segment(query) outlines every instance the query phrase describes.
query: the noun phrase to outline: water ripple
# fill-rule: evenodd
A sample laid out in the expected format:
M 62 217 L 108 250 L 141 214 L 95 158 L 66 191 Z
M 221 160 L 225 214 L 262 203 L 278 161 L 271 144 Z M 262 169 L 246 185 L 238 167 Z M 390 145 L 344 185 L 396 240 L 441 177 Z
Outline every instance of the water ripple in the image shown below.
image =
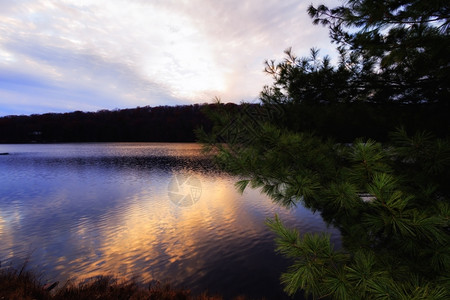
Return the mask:
M 0 158 L 0 259 L 7 261 L 29 258 L 31 262 L 51 280 L 61 280 L 108 274 L 130 278 L 138 275 L 142 280 L 169 279 L 176 284 L 190 287 L 195 291 L 207 290 L 229 297 L 244 293 L 256 298 L 264 295 L 269 299 L 282 299 L 284 295 L 279 284 L 279 276 L 289 263 L 274 253 L 273 235 L 264 224 L 265 219 L 277 213 L 288 225 L 297 227 L 301 233 L 326 231 L 331 233 L 333 242 L 339 247 L 341 238 L 337 229 L 326 227 L 319 214 L 314 214 L 300 206 L 290 210 L 278 207 L 258 191 L 250 190 L 241 195 L 236 192 L 233 184 L 237 179 L 216 170 L 209 159 L 202 156 L 198 144 L 185 144 L 118 143 L 114 144 L 9 145 L 1 145 L 1 151 L 12 154 Z M 190 206 L 177 206 L 171 196 L 193 192 L 186 184 L 177 186 L 181 190 L 169 192 L 171 179 L 181 174 L 185 178 L 195 177 L 201 184 L 201 197 Z

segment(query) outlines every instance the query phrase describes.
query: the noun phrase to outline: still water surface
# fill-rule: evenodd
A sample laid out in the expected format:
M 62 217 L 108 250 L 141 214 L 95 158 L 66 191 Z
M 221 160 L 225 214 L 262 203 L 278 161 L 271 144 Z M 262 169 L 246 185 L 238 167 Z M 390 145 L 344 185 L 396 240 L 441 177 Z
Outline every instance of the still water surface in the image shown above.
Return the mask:
M 298 229 L 300 233 L 325 231 L 330 233 L 333 242 L 340 248 L 340 235 L 338 230 L 327 226 L 318 215 L 300 206 L 292 209 L 280 208 L 257 190 L 248 190 L 241 196 L 234 187 L 237 178 L 216 170 L 202 154 L 198 144 L 132 143 L 103 143 L 99 144 L 0 145 L 0 153 L 7 152 L 11 154 L 0 156 L 0 259 L 3 265 L 18 264 L 29 258 L 29 266 L 40 273 L 43 279 L 62 281 L 111 274 L 125 278 L 139 277 L 143 281 L 167 279 L 176 285 L 188 287 L 195 291 L 207 290 L 230 297 L 242 294 L 257 298 L 278 299 L 285 298 L 279 283 L 279 275 L 290 263 L 274 252 L 274 236 L 264 224 L 265 219 L 279 213 L 282 220 Z

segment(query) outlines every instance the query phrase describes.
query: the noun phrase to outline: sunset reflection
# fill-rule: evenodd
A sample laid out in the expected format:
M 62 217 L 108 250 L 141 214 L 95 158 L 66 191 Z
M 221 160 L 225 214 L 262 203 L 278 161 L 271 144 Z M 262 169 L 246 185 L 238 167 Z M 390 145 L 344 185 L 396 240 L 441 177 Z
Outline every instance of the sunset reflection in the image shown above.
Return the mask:
M 63 263 L 78 267 L 64 271 L 68 277 L 89 276 L 96 276 L 104 273 L 119 274 L 128 277 L 138 274 L 144 280 L 155 278 L 168 278 L 173 277 L 173 270 L 182 271 L 184 277 L 192 276 L 198 273 L 206 262 L 205 257 L 209 256 L 214 249 L 210 244 L 231 242 L 237 237 L 251 236 L 262 229 L 263 225 L 261 221 L 257 222 L 242 207 L 246 201 L 256 199 L 239 199 L 245 198 L 236 193 L 232 187 L 232 182 L 199 173 L 195 173 L 202 183 L 202 196 L 198 202 L 188 207 L 180 207 L 173 204 L 169 199 L 168 195 L 162 191 L 154 193 L 144 190 L 126 199 L 126 209 L 119 209 L 113 210 L 101 217 L 102 221 L 99 225 L 99 242 L 96 249 L 91 249 L 88 224 L 81 222 L 73 230 L 76 234 L 81 247 L 85 249 L 83 259 L 77 258 L 72 261 Z M 271 202 L 264 200 L 262 204 Z
M 138 144 L 122 143 L 114 144 L 46 145 L 25 145 L 17 155 L 1 162 L 0 179 L 6 189 L 0 195 L 0 260 L 19 265 L 26 260 L 43 274 L 43 279 L 63 282 L 68 279 L 76 280 L 99 275 L 112 275 L 123 279 L 138 278 L 143 281 L 167 279 L 174 284 L 197 290 L 223 291 L 225 286 L 234 286 L 236 294 L 242 285 L 259 287 L 258 294 L 283 293 L 280 291 L 273 291 L 274 287 L 281 289 L 278 282 L 279 274 L 285 264 L 284 260 L 274 252 L 273 236 L 264 224 L 265 219 L 279 213 L 283 220 L 305 232 L 330 231 L 334 241 L 339 241 L 339 231 L 325 226 L 319 214 L 315 215 L 302 207 L 290 210 L 281 208 L 255 190 L 248 190 L 241 196 L 233 185 L 239 179 L 215 170 L 200 154 L 200 146 L 191 144 Z M 169 184 L 175 176 L 195 177 L 201 185 L 200 199 L 189 206 L 179 206 L 170 198 Z M 189 187 L 183 187 L 179 193 L 189 193 Z M 260 274 L 271 274 L 261 278 Z M 32 152 L 34 146 L 38 151 Z

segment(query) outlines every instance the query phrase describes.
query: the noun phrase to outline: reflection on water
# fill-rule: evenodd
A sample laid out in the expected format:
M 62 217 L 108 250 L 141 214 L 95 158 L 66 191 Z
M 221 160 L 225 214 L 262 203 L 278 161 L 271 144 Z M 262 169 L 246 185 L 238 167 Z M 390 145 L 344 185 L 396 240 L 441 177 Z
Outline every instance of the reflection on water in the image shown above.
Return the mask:
M 168 279 L 178 285 L 190 287 L 195 291 L 207 290 L 229 296 L 244 294 L 256 297 L 281 298 L 282 293 L 278 277 L 289 263 L 274 253 L 273 236 L 264 224 L 265 219 L 278 213 L 282 219 L 302 232 L 329 231 L 336 246 L 340 243 L 338 230 L 325 226 L 320 216 L 300 207 L 288 211 L 271 203 L 269 199 L 254 190 L 248 190 L 243 195 L 237 194 L 233 184 L 237 179 L 215 170 L 201 154 L 197 144 L 113 143 L 109 144 L 7 145 L 0 145 L 0 152 L 8 152 L 12 154 L 0 157 L 0 259 L 4 262 L 12 259 L 12 263 L 29 257 L 31 265 L 43 272 L 44 278 L 61 280 L 110 274 L 128 278 L 138 275 L 142 280 Z

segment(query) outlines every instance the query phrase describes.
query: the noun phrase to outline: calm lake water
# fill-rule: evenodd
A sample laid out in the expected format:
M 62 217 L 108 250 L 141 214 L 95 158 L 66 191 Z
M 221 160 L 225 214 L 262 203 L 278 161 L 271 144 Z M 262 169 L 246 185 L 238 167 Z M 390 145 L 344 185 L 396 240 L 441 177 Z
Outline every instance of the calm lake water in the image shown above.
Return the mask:
M 285 209 L 274 204 L 257 190 L 248 190 L 241 196 L 233 186 L 238 179 L 214 169 L 208 160 L 203 157 L 198 144 L 132 143 L 102 143 L 98 144 L 62 144 L 0 145 L 0 153 L 7 151 L 10 155 L 0 155 L 0 259 L 3 265 L 20 264 L 29 259 L 29 268 L 38 272 L 44 281 L 75 279 L 111 274 L 125 278 L 137 276 L 144 281 L 167 279 L 175 285 L 188 287 L 195 292 L 207 290 L 212 294 L 219 293 L 227 298 L 243 294 L 257 298 L 280 299 L 285 297 L 279 282 L 279 275 L 290 263 L 274 252 L 274 236 L 264 224 L 266 218 L 279 214 L 281 219 L 301 232 L 329 232 L 336 247 L 340 247 L 340 231 L 325 225 L 320 216 L 300 206 L 293 209 Z

